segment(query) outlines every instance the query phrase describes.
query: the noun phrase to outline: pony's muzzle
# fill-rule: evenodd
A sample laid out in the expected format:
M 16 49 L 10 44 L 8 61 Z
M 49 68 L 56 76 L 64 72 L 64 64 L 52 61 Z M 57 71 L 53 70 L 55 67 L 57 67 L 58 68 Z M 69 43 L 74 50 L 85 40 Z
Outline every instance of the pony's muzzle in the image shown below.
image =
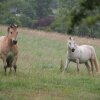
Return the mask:
M 76 50 L 73 48 L 72 51 L 73 52 Z
M 12 42 L 15 46 L 17 44 L 17 40 L 13 40 Z

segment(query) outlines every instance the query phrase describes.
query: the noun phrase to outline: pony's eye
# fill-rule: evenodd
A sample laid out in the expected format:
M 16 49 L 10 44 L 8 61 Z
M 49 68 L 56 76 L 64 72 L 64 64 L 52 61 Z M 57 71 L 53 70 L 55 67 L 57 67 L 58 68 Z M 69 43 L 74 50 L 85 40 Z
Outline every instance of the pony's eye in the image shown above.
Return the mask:
M 11 33 L 12 35 L 12 32 Z

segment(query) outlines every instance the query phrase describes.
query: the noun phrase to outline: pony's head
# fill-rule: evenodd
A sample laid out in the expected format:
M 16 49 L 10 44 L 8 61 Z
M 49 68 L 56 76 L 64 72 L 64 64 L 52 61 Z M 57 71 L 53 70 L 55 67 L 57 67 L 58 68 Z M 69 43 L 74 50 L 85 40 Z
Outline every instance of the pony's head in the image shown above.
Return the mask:
M 17 30 L 18 26 L 14 24 L 9 26 L 7 32 L 8 30 L 8 35 L 11 40 L 12 44 L 15 44 L 13 45 L 17 44 L 17 39 L 18 31 Z
M 68 48 L 73 52 L 74 52 L 76 48 L 76 44 L 73 38 L 71 37 L 69 37 L 68 44 Z

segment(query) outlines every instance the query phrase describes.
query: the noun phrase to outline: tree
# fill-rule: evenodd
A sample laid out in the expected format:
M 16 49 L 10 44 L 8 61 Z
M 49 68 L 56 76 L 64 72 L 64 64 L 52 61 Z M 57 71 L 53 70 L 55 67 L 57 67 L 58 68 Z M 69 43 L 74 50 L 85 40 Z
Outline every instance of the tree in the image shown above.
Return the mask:
M 52 9 L 51 11 L 50 5 L 52 1 L 53 0 L 28 0 L 28 3 L 29 1 L 32 6 L 33 6 L 35 13 L 36 18 L 39 19 L 43 18 L 51 14 L 52 14 Z
M 91 34 L 95 33 L 96 31 L 96 34 L 98 34 L 100 33 L 99 29 L 98 32 L 95 28 L 95 31 L 94 29 L 95 25 L 99 27 L 100 27 L 100 24 L 95 24 L 98 23 L 100 20 L 100 0 L 58 0 L 58 8 L 56 14 L 56 20 L 51 27 L 54 31 L 57 31 L 69 34 L 80 35 L 87 35 L 91 33 L 89 32 L 93 32 Z M 91 31 L 89 30 L 93 30 L 93 31 Z M 98 37 L 99 36 L 100 36 L 99 34 Z
M 75 25 L 80 23 L 82 19 L 87 17 L 88 16 L 88 12 L 91 11 L 92 12 L 96 7 L 100 6 L 100 1 L 98 0 L 80 0 L 79 6 L 75 8 L 71 11 L 70 16 L 71 16 L 70 19 L 71 23 L 70 21 L 71 24 L 69 26 L 68 33 L 71 33 L 72 32 Z M 95 18 L 98 20 L 99 20 L 99 18 Z M 100 15 L 99 14 L 99 16 L 100 16 Z M 91 21 L 92 21 L 92 20 L 91 19 Z M 96 20 L 95 19 L 95 21 L 96 21 Z
M 52 25 L 51 27 L 54 31 L 63 32 L 63 33 L 67 32 L 68 28 L 69 27 L 71 23 L 70 18 L 72 16 L 69 16 L 70 12 L 71 11 L 73 7 L 77 6 L 77 0 L 58 0 L 58 4 L 57 2 L 58 6 L 58 8 L 56 9 L 56 13 L 55 17 L 56 15 L 56 20 L 55 21 Z

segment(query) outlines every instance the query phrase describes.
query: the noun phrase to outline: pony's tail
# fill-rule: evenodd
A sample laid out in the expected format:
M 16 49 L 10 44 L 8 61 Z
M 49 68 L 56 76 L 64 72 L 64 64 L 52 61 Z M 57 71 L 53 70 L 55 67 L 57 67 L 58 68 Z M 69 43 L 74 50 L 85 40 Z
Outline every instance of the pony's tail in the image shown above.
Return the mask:
M 99 72 L 99 68 L 98 63 L 96 56 L 95 56 L 94 60 L 94 64 L 97 72 Z
M 6 60 L 7 64 L 7 67 L 12 67 L 13 57 L 9 55 Z

